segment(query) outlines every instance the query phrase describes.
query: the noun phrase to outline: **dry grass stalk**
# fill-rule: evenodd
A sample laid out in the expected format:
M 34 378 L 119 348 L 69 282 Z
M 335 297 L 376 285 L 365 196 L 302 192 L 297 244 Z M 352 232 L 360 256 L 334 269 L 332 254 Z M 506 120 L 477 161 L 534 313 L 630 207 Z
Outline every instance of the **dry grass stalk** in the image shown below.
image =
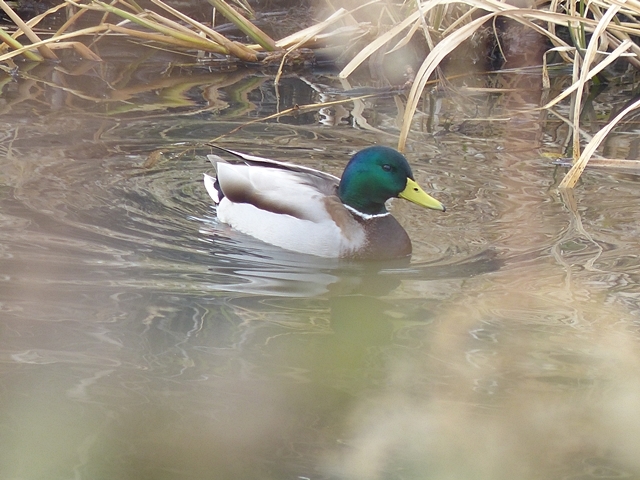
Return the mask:
M 31 51 L 32 46 L 24 47 L 20 42 L 10 35 L 4 30 L 0 27 L 0 40 L 4 41 L 6 45 L 14 49 L 14 51 L 19 51 L 24 54 L 27 59 L 34 61 L 42 61 L 43 59 L 40 55 L 36 53 Z
M 152 41 L 181 48 L 192 49 L 197 48 L 206 51 L 223 54 L 229 54 L 228 50 L 223 47 L 212 42 L 208 42 L 204 39 L 182 38 L 172 35 L 164 35 L 156 33 L 151 33 L 111 24 L 103 24 L 103 29 L 143 40 Z
M 408 95 L 406 109 L 398 143 L 398 150 L 404 150 L 409 133 L 413 117 L 425 86 L 431 75 L 439 65 L 442 60 L 454 49 L 467 39 L 481 27 L 484 23 L 496 14 L 487 14 L 463 26 L 437 44 L 427 57 L 416 74 L 416 78 Z
M 32 29 L 36 27 L 36 26 L 48 16 L 55 13 L 59 10 L 66 7 L 65 3 L 60 3 L 60 4 L 52 7 L 46 11 L 34 17 L 25 23 Z M 19 29 L 16 33 L 15 39 L 19 37 L 22 33 Z
M 618 114 L 614 119 L 609 121 L 601 130 L 597 132 L 582 152 L 581 156 L 575 163 L 563 179 L 559 186 L 560 189 L 567 189 L 574 188 L 592 155 L 613 128 L 630 112 L 640 107 L 640 100 L 638 100 L 630 105 Z
M 338 20 L 348 13 L 345 9 L 341 8 L 324 21 L 317 24 L 304 30 L 304 35 L 298 37 L 297 42 L 289 46 L 282 57 L 279 68 L 274 81 L 275 85 L 278 85 L 281 76 L 283 72 L 283 68 L 288 54 L 297 49 L 302 45 L 305 44 L 334 22 Z
M 0 0 L 0 7 L 16 25 L 25 36 L 33 43 L 37 43 L 41 41 L 37 34 L 18 16 L 4 0 Z M 57 60 L 58 58 L 52 50 L 47 45 L 41 45 L 38 48 L 39 53 L 46 59 Z
M 616 60 L 625 54 L 630 47 L 632 42 L 627 39 L 622 42 L 616 49 L 609 54 L 605 54 L 606 58 L 601 62 L 596 64 L 592 69 L 587 72 L 585 80 L 586 81 L 590 80 L 609 66 Z M 580 84 L 579 82 L 575 82 L 553 99 L 546 103 L 541 109 L 548 109 L 556 105 L 570 95 L 577 91 Z M 547 86 L 544 88 L 548 88 L 548 73 L 547 76 Z
M 584 56 L 574 55 L 574 73 L 578 68 L 580 72 L 579 78 L 573 83 L 577 85 L 573 109 L 573 154 L 574 160 L 580 159 L 580 137 L 579 133 L 580 117 L 582 102 L 582 94 L 587 85 L 590 67 L 594 60 L 597 53 L 598 46 L 602 40 L 602 36 L 605 32 L 607 26 L 619 10 L 621 5 L 615 3 L 610 5 L 606 13 L 598 23 L 592 35 Z
M 375 39 L 355 56 L 342 70 L 339 75 L 340 78 L 347 78 L 367 59 L 377 51 L 392 40 L 397 35 L 419 20 L 419 12 L 415 12 L 384 34 Z
M 86 60 L 95 61 L 102 61 L 102 59 L 83 43 L 76 41 L 63 42 L 57 41 L 59 42 L 52 43 L 48 46 L 53 50 L 72 48 L 80 57 Z
M 108 30 L 129 35 L 139 39 L 151 40 L 171 46 L 217 53 L 231 55 L 244 61 L 253 62 L 257 61 L 256 51 L 244 45 L 229 40 L 222 35 L 205 25 L 192 19 L 160 0 L 150 0 L 156 5 L 172 16 L 184 23 L 179 23 L 172 19 L 155 12 L 143 10 L 135 3 L 126 3 L 122 0 L 109 4 L 96 0 L 86 4 L 77 2 L 73 0 L 65 0 L 66 3 L 84 10 L 93 10 L 115 15 L 154 33 L 137 30 L 127 29 L 120 24 L 114 25 L 108 23 L 103 16 L 102 25 L 109 25 Z M 268 38 L 247 20 L 238 20 L 241 16 L 236 13 L 235 19 L 242 23 L 244 29 L 248 29 L 253 39 L 260 39 L 263 44 L 272 45 L 264 37 Z M 115 5 L 120 4 L 124 9 Z
M 327 19 L 317 24 L 297 32 L 281 39 L 276 42 L 276 47 L 291 50 L 307 44 L 316 37 L 329 26 L 337 22 L 350 14 L 351 13 L 342 8 L 340 8 Z
M 169 23 L 168 19 L 164 22 L 155 21 L 143 12 L 142 14 L 133 14 L 121 9 L 100 1 L 94 2 L 106 11 L 114 14 L 131 22 L 148 29 L 184 42 L 186 44 L 193 43 L 194 47 L 206 49 L 212 42 L 206 40 L 191 31 L 180 26 L 177 29 L 175 25 L 169 26 L 162 23 Z M 216 49 L 220 46 L 216 44 Z
M 398 15 L 390 4 L 383 4 L 378 11 L 380 19 L 391 19 L 395 24 L 368 43 L 340 72 L 340 78 L 346 78 L 378 51 L 385 49 L 387 54 L 407 45 L 416 34 L 422 34 L 431 50 L 423 62 L 409 91 L 397 148 L 404 149 L 419 102 L 431 76 L 438 71 L 440 63 L 485 25 L 501 17 L 510 19 L 545 36 L 553 46 L 549 52 L 556 52 L 567 62 L 573 65 L 573 84 L 543 107 L 552 113 L 555 105 L 569 97 L 572 103 L 569 118 L 565 120 L 573 130 L 573 153 L 576 166 L 562 184 L 564 188 L 574 185 L 586 162 L 595 149 L 592 145 L 603 136 L 599 133 L 591 139 L 580 127 L 580 114 L 583 107 L 582 97 L 593 78 L 621 57 L 640 69 L 640 0 L 594 0 L 576 3 L 569 0 L 541 0 L 536 8 L 519 8 L 497 0 L 416 0 L 414 10 Z M 18 35 L 24 33 L 34 44 L 26 46 L 0 30 L 0 37 L 14 50 L 0 56 L 0 62 L 21 54 L 38 61 L 41 57 L 32 50 L 36 47 L 45 58 L 54 58 L 55 54 L 48 45 L 59 44 L 54 48 L 74 48 L 86 58 L 97 59 L 90 51 L 70 39 L 82 35 L 113 32 L 182 49 L 194 49 L 228 55 L 250 62 L 257 61 L 257 51 L 284 49 L 279 76 L 287 55 L 299 48 L 317 44 L 332 34 L 328 32 L 332 26 L 334 33 L 346 28 L 355 39 L 370 29 L 356 20 L 357 11 L 381 2 L 373 0 L 350 11 L 340 9 L 326 20 L 276 42 L 222 0 L 207 0 L 221 13 L 259 45 L 244 45 L 229 40 L 211 28 L 188 17 L 161 0 L 149 0 L 162 10 L 162 14 L 143 9 L 133 0 L 114 0 L 110 3 L 97 0 L 64 0 L 66 5 L 73 5 L 79 9 L 52 38 L 42 41 L 32 31 L 33 24 L 20 23 Z M 104 13 L 102 23 L 98 26 L 69 33 L 65 33 L 87 9 Z M 556 32 L 558 26 L 568 28 L 572 41 L 566 42 Z M 549 86 L 546 54 L 543 60 L 543 84 Z M 115 15 L 125 20 L 116 25 L 107 22 L 108 15 Z M 602 130 L 608 132 L 619 121 L 617 117 Z M 580 154 L 580 139 L 590 142 Z M 5 1 L 0 0 L 0 7 L 10 10 Z M 411 8 L 412 3 L 404 3 L 403 9 Z M 130 22 L 142 28 L 129 28 Z
M 571 115 L 568 121 L 573 131 L 574 160 L 584 162 L 585 156 L 580 153 L 580 140 L 586 136 L 580 127 L 580 113 L 582 109 L 582 96 L 595 76 L 620 58 L 624 58 L 634 65 L 639 64 L 640 47 L 632 40 L 640 38 L 640 3 L 636 0 L 596 0 L 586 3 L 581 2 L 578 9 L 575 3 L 561 0 L 552 0 L 538 9 L 519 8 L 493 0 L 429 0 L 418 3 L 416 10 L 361 50 L 340 72 L 340 78 L 346 78 L 376 52 L 383 48 L 390 52 L 406 44 L 416 32 L 422 31 L 428 44 L 433 45 L 418 72 L 407 99 L 407 104 L 397 146 L 402 151 L 406 144 L 415 112 L 429 78 L 437 71 L 440 63 L 484 25 L 498 17 L 510 18 L 547 37 L 553 46 L 552 51 L 558 52 L 564 60 L 572 63 L 574 67 L 574 83 L 561 94 L 542 107 L 548 109 L 570 96 L 572 100 Z M 568 27 L 573 45 L 563 41 L 556 33 L 557 26 Z M 545 57 L 543 71 L 543 80 L 548 88 L 549 83 Z M 589 142 L 587 151 L 593 153 L 593 139 Z M 395 40 L 402 32 L 406 32 L 400 40 Z M 569 180 L 562 185 L 570 185 Z
M 258 118 L 245 123 L 224 134 L 213 139 L 208 143 L 218 143 L 221 139 L 230 135 L 250 125 L 289 115 L 295 115 L 309 111 L 314 111 L 320 108 L 325 108 L 329 106 L 334 106 L 374 97 L 376 96 L 374 93 L 357 97 L 354 97 L 326 102 L 296 106 L 287 109 L 268 116 L 263 118 Z
M 53 50 L 68 48 L 73 48 L 79 56 L 85 59 L 95 61 L 101 61 L 100 57 L 93 52 L 85 45 L 77 41 L 59 42 L 61 33 L 60 29 L 54 36 L 59 38 L 50 38 L 42 41 L 33 31 L 33 28 L 39 24 L 43 19 L 66 6 L 62 3 L 49 9 L 43 13 L 36 16 L 27 22 L 18 21 L 19 17 L 14 13 L 11 17 L 20 28 L 12 35 L 10 35 L 0 28 L 0 39 L 4 40 L 5 44 L 15 49 L 7 54 L 0 55 L 0 61 L 7 60 L 16 56 L 22 55 L 26 58 L 33 61 L 41 61 L 45 58 L 32 51 L 35 47 L 39 52 L 43 52 L 47 55 L 45 59 L 58 60 Z M 38 39 L 33 44 L 25 46 L 20 43 L 17 39 L 23 35 L 32 40 Z M 69 38 L 78 36 L 79 32 L 74 32 L 73 34 L 64 38 Z M 9 7 L 3 2 L 8 9 Z
M 36 43 L 32 45 L 24 46 L 16 50 L 11 51 L 4 54 L 0 55 L 0 62 L 2 62 L 23 54 L 34 48 L 40 47 L 42 45 L 46 45 L 51 46 L 61 41 L 79 37 L 85 35 L 92 35 L 109 30 L 108 26 L 96 26 L 61 35 L 57 37 L 51 37 Z M 97 57 L 94 53 L 91 59 L 92 60 Z
M 155 4 L 162 8 L 169 13 L 207 35 L 215 42 L 221 45 L 228 50 L 230 54 L 245 61 L 254 62 L 258 60 L 255 51 L 241 44 L 229 40 L 219 33 L 203 24 L 200 23 L 183 14 L 160 0 L 150 0 Z
M 244 33 L 268 51 L 274 51 L 276 48 L 275 41 L 248 20 L 238 12 L 232 8 L 223 0 L 207 0 L 213 6 L 224 16 L 233 23 Z

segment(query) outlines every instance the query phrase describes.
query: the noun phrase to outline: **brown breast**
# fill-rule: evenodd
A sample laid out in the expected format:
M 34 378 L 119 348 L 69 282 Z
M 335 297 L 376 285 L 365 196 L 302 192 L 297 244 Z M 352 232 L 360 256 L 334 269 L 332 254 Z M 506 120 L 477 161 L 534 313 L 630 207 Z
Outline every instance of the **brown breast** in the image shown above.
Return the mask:
M 365 229 L 367 241 L 363 250 L 356 255 L 356 258 L 377 259 L 387 259 L 403 257 L 411 254 L 412 248 L 410 238 L 404 229 L 392 215 L 367 219 L 360 219 Z

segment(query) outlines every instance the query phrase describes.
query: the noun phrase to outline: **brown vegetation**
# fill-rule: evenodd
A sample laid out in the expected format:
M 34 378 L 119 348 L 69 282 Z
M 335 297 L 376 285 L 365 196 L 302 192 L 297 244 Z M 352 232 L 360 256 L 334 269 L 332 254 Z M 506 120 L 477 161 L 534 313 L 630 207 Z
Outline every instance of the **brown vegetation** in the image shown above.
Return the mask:
M 544 87 L 549 88 L 549 58 L 559 58 L 573 67 L 572 85 L 539 108 L 549 110 L 565 99 L 571 100 L 571 114 L 566 120 L 573 130 L 573 166 L 561 184 L 561 188 L 573 188 L 589 160 L 606 135 L 630 112 L 640 106 L 640 101 L 633 103 L 616 115 L 582 148 L 581 141 L 586 138 L 579 125 L 583 99 L 597 76 L 615 62 L 626 62 L 629 68 L 639 67 L 637 39 L 640 33 L 640 4 L 634 0 L 602 0 L 576 3 L 565 0 L 544 0 L 536 4 L 516 6 L 494 0 L 431 0 L 394 5 L 376 0 L 349 8 L 338 8 L 324 20 L 279 39 L 274 39 L 249 20 L 254 13 L 247 4 L 239 0 L 232 5 L 222 0 L 208 0 L 214 10 L 235 25 L 247 41 L 242 41 L 220 34 L 211 23 L 197 21 L 160 0 L 150 0 L 155 9 L 144 9 L 134 0 L 118 0 L 108 3 L 98 0 L 66 0 L 25 23 L 4 0 L 0 0 L 0 7 L 17 27 L 12 33 L 0 28 L 0 66 L 10 70 L 13 57 L 22 56 L 32 61 L 57 60 L 56 49 L 73 48 L 81 58 L 94 61 L 101 61 L 90 45 L 106 35 L 124 35 L 141 42 L 186 52 L 233 57 L 244 62 L 276 62 L 280 64 L 279 77 L 284 66 L 303 49 L 317 49 L 338 44 L 342 45 L 344 65 L 339 75 L 345 79 L 362 65 L 377 56 L 391 54 L 414 42 L 424 45 L 425 57 L 406 86 L 407 100 L 397 148 L 404 149 L 418 105 L 428 84 L 447 81 L 441 69 L 454 50 L 488 32 L 493 32 L 498 51 L 505 58 L 509 58 L 514 50 L 526 49 L 528 45 L 518 46 L 519 36 L 499 35 L 499 26 L 506 21 L 519 26 L 519 32 L 533 32 L 544 41 L 545 50 L 535 62 L 541 62 Z M 38 25 L 45 17 L 66 9 L 67 21 L 52 34 L 36 34 Z

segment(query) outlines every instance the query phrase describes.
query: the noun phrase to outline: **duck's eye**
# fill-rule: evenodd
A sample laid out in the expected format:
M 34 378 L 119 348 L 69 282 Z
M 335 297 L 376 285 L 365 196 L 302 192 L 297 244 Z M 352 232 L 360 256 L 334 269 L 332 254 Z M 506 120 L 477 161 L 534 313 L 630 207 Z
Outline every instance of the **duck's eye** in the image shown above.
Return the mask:
M 383 170 L 387 172 L 390 172 L 392 169 L 391 165 L 387 164 L 383 164 L 382 167 Z

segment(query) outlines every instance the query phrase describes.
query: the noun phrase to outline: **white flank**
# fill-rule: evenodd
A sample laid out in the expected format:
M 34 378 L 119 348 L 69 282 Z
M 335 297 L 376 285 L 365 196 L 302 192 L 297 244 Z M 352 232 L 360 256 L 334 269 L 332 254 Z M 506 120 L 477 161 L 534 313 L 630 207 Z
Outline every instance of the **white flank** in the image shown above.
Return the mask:
M 287 215 L 273 213 L 259 209 L 253 205 L 244 203 L 232 203 L 227 198 L 223 198 L 218 207 L 217 214 L 220 221 L 228 224 L 239 231 L 268 243 L 288 250 L 325 257 L 338 257 L 343 256 L 359 248 L 365 241 L 364 231 L 360 231 L 354 238 L 348 239 L 343 235 L 339 227 L 330 219 L 319 221 L 303 220 Z

